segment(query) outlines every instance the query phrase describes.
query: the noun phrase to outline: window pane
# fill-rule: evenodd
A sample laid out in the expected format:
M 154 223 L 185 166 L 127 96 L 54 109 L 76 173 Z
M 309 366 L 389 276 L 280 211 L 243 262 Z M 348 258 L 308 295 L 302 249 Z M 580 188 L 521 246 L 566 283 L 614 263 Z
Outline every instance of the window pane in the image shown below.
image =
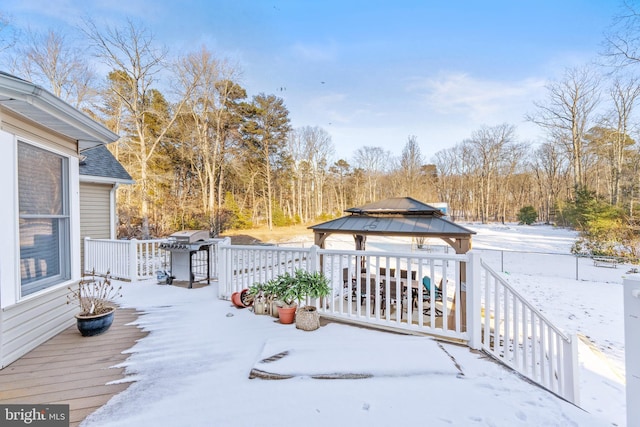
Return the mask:
M 20 142 L 18 146 L 18 187 L 20 214 L 20 253 L 21 295 L 25 296 L 59 283 L 70 278 L 70 220 L 68 210 L 68 159 L 39 148 Z
M 60 228 L 58 219 L 21 219 L 20 224 L 20 251 L 22 295 L 27 295 L 44 288 L 51 284 L 48 279 L 61 275 L 60 262 Z M 40 286 L 32 285 L 35 281 L 41 281 Z
M 19 204 L 20 214 L 39 215 L 63 215 L 63 198 L 65 193 L 62 185 L 64 158 L 41 149 L 24 143 L 20 143 L 18 153 L 19 187 Z

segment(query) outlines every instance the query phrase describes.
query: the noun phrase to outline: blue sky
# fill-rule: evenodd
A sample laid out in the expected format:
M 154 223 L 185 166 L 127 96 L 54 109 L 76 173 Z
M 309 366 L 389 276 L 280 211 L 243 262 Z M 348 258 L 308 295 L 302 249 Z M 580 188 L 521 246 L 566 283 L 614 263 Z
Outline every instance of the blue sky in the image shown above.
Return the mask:
M 521 140 L 538 141 L 544 136 L 535 125 L 524 121 L 524 114 L 534 111 L 533 101 L 544 100 L 546 83 L 561 76 L 566 67 L 581 66 L 597 58 L 606 30 L 621 5 L 615 0 L 464 1 L 460 0 L 420 1 L 356 1 L 342 0 L 304 1 L 190 0 L 176 1 L 146 0 L 51 1 L 31 0 L 3 0 L 0 9 L 19 27 L 66 30 L 78 23 L 83 16 L 90 16 L 99 24 L 119 25 L 128 17 L 143 24 L 174 54 L 199 49 L 203 44 L 219 56 L 237 63 L 242 71 L 241 83 L 251 96 L 262 92 L 282 97 L 289 110 L 293 126 L 320 126 L 329 132 L 336 147 L 336 157 L 349 159 L 357 148 L 365 145 L 382 147 L 398 157 L 410 134 L 415 136 L 427 161 L 436 152 L 460 142 L 484 125 L 514 124 Z

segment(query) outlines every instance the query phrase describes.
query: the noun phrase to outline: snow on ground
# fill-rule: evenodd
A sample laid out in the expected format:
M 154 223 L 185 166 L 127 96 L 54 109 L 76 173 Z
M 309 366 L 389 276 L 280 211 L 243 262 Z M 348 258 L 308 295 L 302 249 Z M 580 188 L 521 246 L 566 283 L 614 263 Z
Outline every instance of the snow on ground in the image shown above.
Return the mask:
M 309 426 L 348 425 L 391 426 L 418 422 L 436 426 L 598 426 L 625 425 L 624 352 L 621 284 L 626 268 L 613 269 L 581 265 L 585 276 L 598 273 L 598 281 L 552 276 L 546 263 L 539 268 L 549 275 L 505 273 L 504 277 L 563 330 L 585 336 L 580 345 L 581 403 L 584 411 L 556 397 L 466 347 L 439 343 L 427 337 L 409 337 L 331 323 L 314 332 L 299 331 L 292 325 L 281 325 L 268 316 L 257 316 L 246 309 L 236 309 L 227 301 L 217 300 L 216 285 L 195 290 L 158 285 L 153 282 L 125 284 L 122 305 L 143 311 L 137 323 L 150 333 L 130 350 L 131 356 L 123 365 L 136 382 L 87 419 L 82 426 L 272 426 L 284 419 L 289 424 L 304 423 Z M 574 232 L 550 227 L 499 226 L 468 224 L 476 233 L 473 248 L 516 249 L 567 253 L 576 236 Z M 288 355 L 268 364 L 270 370 L 298 376 L 284 380 L 248 379 L 252 368 L 265 368 L 265 357 L 285 351 Z M 351 372 L 371 375 L 363 379 L 313 379 L 312 374 Z M 369 240 L 367 248 L 411 247 L 410 243 L 391 239 Z M 352 249 L 353 239 L 333 239 L 333 247 Z M 527 263 L 525 256 L 509 261 Z

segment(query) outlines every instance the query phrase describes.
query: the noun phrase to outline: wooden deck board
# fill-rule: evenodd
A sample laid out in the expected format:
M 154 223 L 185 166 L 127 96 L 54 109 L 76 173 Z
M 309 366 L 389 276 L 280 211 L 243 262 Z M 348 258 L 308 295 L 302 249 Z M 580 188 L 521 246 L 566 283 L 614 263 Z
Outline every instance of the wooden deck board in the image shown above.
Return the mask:
M 139 314 L 130 309 L 118 309 L 112 326 L 106 333 L 93 337 L 82 337 L 74 325 L 36 348 L 0 371 L 0 402 L 6 404 L 12 403 L 23 404 L 70 404 L 70 426 L 76 426 L 90 414 L 103 405 L 114 395 L 126 389 L 130 383 L 126 382 L 107 385 L 107 383 L 125 378 L 124 368 L 114 367 L 128 358 L 128 354 L 122 354 L 147 334 L 131 323 L 135 321 Z

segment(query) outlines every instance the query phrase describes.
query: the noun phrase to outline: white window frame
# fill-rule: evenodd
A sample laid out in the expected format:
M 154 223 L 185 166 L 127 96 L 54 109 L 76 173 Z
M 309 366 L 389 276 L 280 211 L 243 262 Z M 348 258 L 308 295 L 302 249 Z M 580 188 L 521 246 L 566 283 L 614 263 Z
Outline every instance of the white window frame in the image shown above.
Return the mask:
M 60 284 L 68 282 L 71 278 L 72 260 L 72 226 L 71 222 L 72 214 L 71 204 L 70 165 L 70 157 L 44 146 L 18 138 L 16 152 L 18 157 L 22 146 L 43 151 L 60 159 L 62 167 L 60 172 L 61 198 L 62 212 L 58 214 L 24 214 L 18 211 L 18 239 L 20 244 L 22 236 L 19 226 L 20 220 L 29 220 L 36 219 L 51 220 L 57 223 L 58 239 L 57 243 L 58 263 L 59 269 L 55 274 L 46 276 L 23 284 L 23 270 L 22 259 L 19 260 L 20 264 L 19 272 L 20 283 L 18 291 L 18 299 L 24 299 Z M 17 162 L 16 168 L 18 187 L 18 207 L 20 198 L 20 175 L 21 171 Z

